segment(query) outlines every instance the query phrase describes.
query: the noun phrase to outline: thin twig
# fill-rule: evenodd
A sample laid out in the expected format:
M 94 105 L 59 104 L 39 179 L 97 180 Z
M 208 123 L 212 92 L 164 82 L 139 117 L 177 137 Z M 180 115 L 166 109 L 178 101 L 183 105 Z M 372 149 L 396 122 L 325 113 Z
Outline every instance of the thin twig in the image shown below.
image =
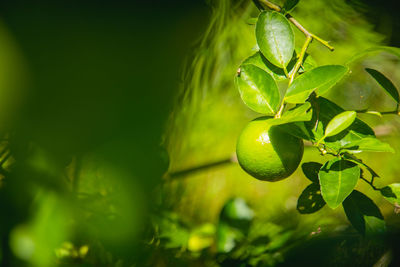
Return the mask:
M 307 35 L 306 40 L 301 50 L 300 54 L 293 71 L 290 77 L 289 86 L 291 85 L 295 77 L 295 76 L 299 69 L 302 64 L 306 51 L 308 47 L 312 40 L 312 37 Z

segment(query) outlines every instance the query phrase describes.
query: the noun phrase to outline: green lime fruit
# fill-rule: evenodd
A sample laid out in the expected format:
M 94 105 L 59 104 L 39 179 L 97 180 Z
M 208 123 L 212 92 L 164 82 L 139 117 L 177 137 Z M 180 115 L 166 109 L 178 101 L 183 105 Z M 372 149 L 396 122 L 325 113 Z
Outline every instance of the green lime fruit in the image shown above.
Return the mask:
M 304 152 L 304 145 L 302 140 L 282 130 L 279 125 L 273 126 L 270 123 L 273 119 L 266 117 L 261 117 L 250 122 L 244 129 L 238 139 L 236 150 L 238 161 L 241 167 L 249 174 L 258 179 L 266 181 L 278 181 L 288 177 L 296 170 L 300 163 Z

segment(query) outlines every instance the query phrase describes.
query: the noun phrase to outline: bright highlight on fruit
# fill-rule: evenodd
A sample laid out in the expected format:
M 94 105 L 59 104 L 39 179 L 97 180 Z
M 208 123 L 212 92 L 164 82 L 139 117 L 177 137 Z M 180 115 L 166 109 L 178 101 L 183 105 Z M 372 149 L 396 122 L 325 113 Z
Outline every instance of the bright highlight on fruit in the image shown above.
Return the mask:
M 261 117 L 250 122 L 244 129 L 238 139 L 236 150 L 238 161 L 240 165 L 247 173 L 260 180 L 269 181 L 278 181 L 287 178 L 296 170 L 300 163 L 304 152 L 304 145 L 302 140 L 287 133 L 278 126 L 270 126 L 269 121 L 273 119 L 266 117 Z

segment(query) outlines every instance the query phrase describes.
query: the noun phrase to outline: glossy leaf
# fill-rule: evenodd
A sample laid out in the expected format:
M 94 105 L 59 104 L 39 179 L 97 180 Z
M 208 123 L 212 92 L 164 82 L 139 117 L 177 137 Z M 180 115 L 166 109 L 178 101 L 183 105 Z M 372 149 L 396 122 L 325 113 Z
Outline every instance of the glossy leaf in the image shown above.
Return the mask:
M 287 12 L 291 11 L 299 2 L 299 0 L 286 0 L 283 6 L 283 9 Z
M 341 142 L 341 149 L 344 150 L 354 150 L 362 152 L 362 151 L 379 152 L 388 152 L 395 153 L 394 149 L 387 143 L 381 141 L 375 137 L 362 137 L 353 131 L 350 131 L 348 135 L 349 136 L 348 140 L 339 141 L 337 142 Z
M 380 191 L 383 197 L 392 204 L 395 205 L 400 205 L 400 183 L 396 183 L 383 187 Z
M 240 73 L 235 79 L 241 97 L 244 102 L 248 107 L 257 112 L 265 114 L 274 114 L 277 110 L 279 106 L 280 102 L 280 95 L 279 90 L 273 78 L 269 74 L 258 67 L 254 65 L 245 65 L 240 68 Z
M 368 236 L 383 233 L 386 228 L 385 224 L 384 219 L 379 209 L 373 201 L 365 195 L 355 189 L 346 199 L 343 203 L 343 207 L 346 215 L 348 219 L 356 230 L 362 234 Z
M 322 97 L 318 97 L 315 102 L 315 106 L 313 108 L 314 111 L 312 120 L 309 122 L 305 122 L 307 129 L 314 129 L 316 124 L 317 126 L 318 135 L 314 137 L 314 140 L 319 140 L 323 135 L 325 129 L 328 123 L 337 115 L 345 111 L 344 109 L 327 99 Z M 375 137 L 374 132 L 367 124 L 360 120 L 361 119 L 356 118 L 352 124 L 346 129 L 340 133 L 334 136 L 328 137 L 325 140 L 325 144 L 328 146 L 338 141 L 348 142 L 354 140 L 358 140 L 359 138 L 370 137 Z M 350 130 L 357 134 L 350 134 Z M 317 134 L 314 130 L 313 135 Z
M 312 105 L 308 102 L 304 104 L 294 108 L 294 109 L 286 111 L 280 118 L 274 118 L 268 123 L 271 125 L 280 125 L 293 122 L 306 121 L 307 121 L 311 120 L 312 116 L 312 112 L 310 110 L 311 106 Z
M 326 204 L 321 194 L 320 187 L 320 185 L 316 183 L 313 183 L 308 186 L 304 190 L 299 197 L 297 205 L 297 210 L 302 214 L 310 214 L 315 212 L 321 209 Z
M 321 192 L 324 199 L 330 208 L 334 209 L 337 208 L 343 201 L 353 190 L 357 183 L 360 176 L 360 167 L 356 164 L 350 161 L 336 158 L 329 161 L 324 164 L 319 173 L 319 179 L 321 187 Z
M 333 136 L 341 132 L 350 126 L 354 121 L 356 117 L 356 112 L 354 111 L 345 111 L 335 116 L 328 124 L 325 130 L 325 137 Z
M 250 64 L 257 66 L 265 71 L 273 77 L 275 81 L 282 81 L 287 79 L 287 78 L 283 69 L 274 65 L 263 56 L 261 52 L 258 51 L 243 61 L 241 65 L 245 65 Z M 302 65 L 299 70 L 300 73 L 307 71 L 315 67 L 317 64 L 313 58 L 308 54 L 306 54 Z M 290 76 L 294 70 L 294 65 L 295 67 L 297 57 L 295 52 L 292 59 L 286 67 Z
M 385 91 L 398 103 L 400 103 L 400 100 L 398 91 L 392 82 L 386 77 L 383 74 L 376 70 L 368 68 L 364 69 L 370 74 Z
M 273 64 L 282 68 L 286 67 L 291 60 L 294 50 L 294 34 L 289 22 L 284 15 L 274 11 L 264 11 L 260 13 L 256 26 L 256 37 L 257 43 L 263 55 Z
M 318 174 L 322 166 L 322 164 L 321 163 L 313 162 L 305 162 L 307 163 L 303 163 L 301 167 L 304 174 L 310 181 L 314 183 L 318 183 L 319 182 L 318 178 Z
M 265 71 L 273 77 L 275 81 L 282 81 L 287 79 L 287 77 L 286 77 L 283 69 L 276 66 L 270 62 L 264 57 L 260 51 L 259 51 L 254 54 L 243 61 L 242 66 L 250 64 L 254 65 L 260 68 Z M 295 64 L 291 64 L 289 65 L 293 65 Z
M 326 92 L 344 77 L 348 70 L 348 68 L 344 66 L 340 65 L 325 65 L 313 69 L 301 75 L 295 79 L 288 89 L 285 96 L 285 101 L 289 103 L 304 103 L 308 97 L 313 91 L 318 89 L 318 94 L 323 94 Z

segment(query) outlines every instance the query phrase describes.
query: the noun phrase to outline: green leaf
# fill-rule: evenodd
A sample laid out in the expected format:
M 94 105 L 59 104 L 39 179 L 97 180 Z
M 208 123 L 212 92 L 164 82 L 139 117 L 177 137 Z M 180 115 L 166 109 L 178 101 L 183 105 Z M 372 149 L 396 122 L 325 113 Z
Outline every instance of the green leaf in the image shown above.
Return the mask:
M 283 69 L 274 65 L 264 57 L 260 51 L 258 51 L 252 55 L 244 60 L 241 65 L 245 65 L 250 64 L 254 65 L 262 69 L 272 76 L 275 81 L 283 81 L 287 79 L 287 78 Z M 300 73 L 307 71 L 315 67 L 317 64 L 313 58 L 307 53 L 304 58 L 303 64 L 299 70 Z M 287 70 L 290 76 L 294 70 L 295 65 L 297 60 L 297 52 L 295 52 L 293 57 L 287 66 Z
M 343 207 L 346 215 L 348 219 L 351 223 L 355 229 L 363 235 L 372 236 L 370 235 L 380 234 L 384 232 L 386 228 L 385 224 L 384 219 L 379 209 L 372 200 L 365 195 L 355 189 L 346 199 L 343 203 Z
M 288 89 L 285 96 L 285 101 L 289 103 L 304 103 L 307 98 L 313 91 L 318 89 L 318 94 L 323 94 L 326 92 L 338 82 L 340 81 L 347 72 L 348 68 L 344 66 L 340 65 L 325 65 L 313 69 L 301 75 L 295 79 Z
M 343 153 L 343 157 L 348 160 L 353 162 L 361 167 L 365 168 L 370 173 L 372 177 L 380 177 L 373 169 L 366 164 L 360 159 L 356 158 L 353 154 L 345 153 Z
M 400 48 L 387 46 L 375 46 L 377 47 L 372 47 L 358 53 L 353 56 L 347 61 L 345 65 L 349 65 L 354 62 L 366 56 L 374 55 L 375 54 L 381 52 L 386 52 L 394 55 L 400 58 Z
M 299 2 L 299 0 L 286 0 L 283 6 L 283 9 L 286 11 L 284 12 L 288 12 L 292 10 Z
M 294 51 L 294 33 L 288 21 L 284 15 L 274 11 L 264 11 L 260 13 L 256 26 L 256 37 L 257 43 L 262 53 L 270 62 L 279 67 L 283 68 L 287 66 L 291 59 Z
M 295 123 L 291 123 L 280 125 L 280 129 L 281 129 L 289 134 L 290 134 L 296 137 L 310 141 L 312 140 L 312 137 L 311 137 L 309 132 L 304 123 L 305 122 L 293 122 Z
M 308 186 L 304 190 L 299 197 L 297 205 L 297 210 L 302 214 L 310 214 L 315 212 L 321 209 L 326 204 L 321 194 L 320 188 L 319 184 L 315 183 L 313 183 Z
M 313 162 L 305 162 L 307 163 L 303 163 L 301 167 L 304 174 L 310 181 L 314 183 L 318 183 L 318 174 L 322 166 L 322 164 L 321 163 Z
M 312 120 L 309 122 L 305 122 L 307 129 L 314 129 L 315 125 L 318 124 L 317 131 L 318 132 L 312 131 L 314 135 L 314 140 L 316 141 L 322 138 L 325 129 L 328 123 L 337 115 L 345 111 L 344 109 L 327 99 L 323 97 L 318 97 L 315 101 L 313 108 L 314 111 Z M 325 140 L 325 144 L 328 146 L 335 145 L 335 142 L 340 141 L 347 142 L 361 138 L 368 137 L 375 137 L 374 132 L 367 124 L 360 120 L 361 119 L 356 118 L 352 125 L 340 133 L 334 136 L 328 137 Z M 357 134 L 350 134 L 350 130 Z M 339 146 L 336 145 L 338 150 L 340 148 L 340 144 Z
M 311 108 L 311 104 L 307 102 L 307 103 L 304 104 L 287 111 L 279 118 L 274 118 L 269 121 L 270 126 L 271 125 L 279 125 L 294 122 L 305 121 L 309 121 L 312 117 L 312 113 L 310 109 Z
M 330 208 L 334 209 L 337 208 L 343 201 L 353 190 L 357 183 L 360 176 L 360 167 L 353 162 L 342 159 L 336 158 L 329 161 L 324 164 L 319 173 L 319 179 L 321 187 L 321 192 L 324 199 Z
M 244 102 L 248 107 L 257 112 L 265 114 L 274 114 L 279 107 L 280 101 L 280 93 L 278 88 L 273 78 L 267 73 L 258 67 L 251 65 L 245 65 L 240 68 L 240 74 L 236 76 L 235 81 L 239 91 L 241 97 Z
M 358 151 L 383 152 L 388 152 L 395 153 L 394 149 L 387 143 L 381 141 L 375 137 L 371 136 L 366 137 L 362 137 L 353 131 L 350 131 L 347 140 L 341 140 L 341 146 L 342 150 L 354 150 Z
M 395 205 L 397 204 L 398 206 L 400 203 L 400 183 L 396 183 L 383 187 L 380 191 L 383 197 L 392 204 Z
M 386 77 L 383 74 L 376 70 L 368 68 L 364 69 L 370 74 L 385 91 L 398 103 L 400 103 L 400 100 L 398 91 L 392 82 Z
M 333 136 L 341 132 L 349 127 L 354 121 L 356 117 L 356 112 L 354 111 L 345 111 L 335 116 L 328 124 L 325 130 L 325 137 Z
M 274 65 L 265 58 L 260 51 L 259 51 L 254 54 L 243 61 L 242 66 L 250 64 L 254 65 L 260 68 L 269 74 L 273 77 L 275 81 L 282 81 L 287 79 L 283 69 L 278 67 Z M 289 65 L 293 65 L 295 64 L 291 64 Z

